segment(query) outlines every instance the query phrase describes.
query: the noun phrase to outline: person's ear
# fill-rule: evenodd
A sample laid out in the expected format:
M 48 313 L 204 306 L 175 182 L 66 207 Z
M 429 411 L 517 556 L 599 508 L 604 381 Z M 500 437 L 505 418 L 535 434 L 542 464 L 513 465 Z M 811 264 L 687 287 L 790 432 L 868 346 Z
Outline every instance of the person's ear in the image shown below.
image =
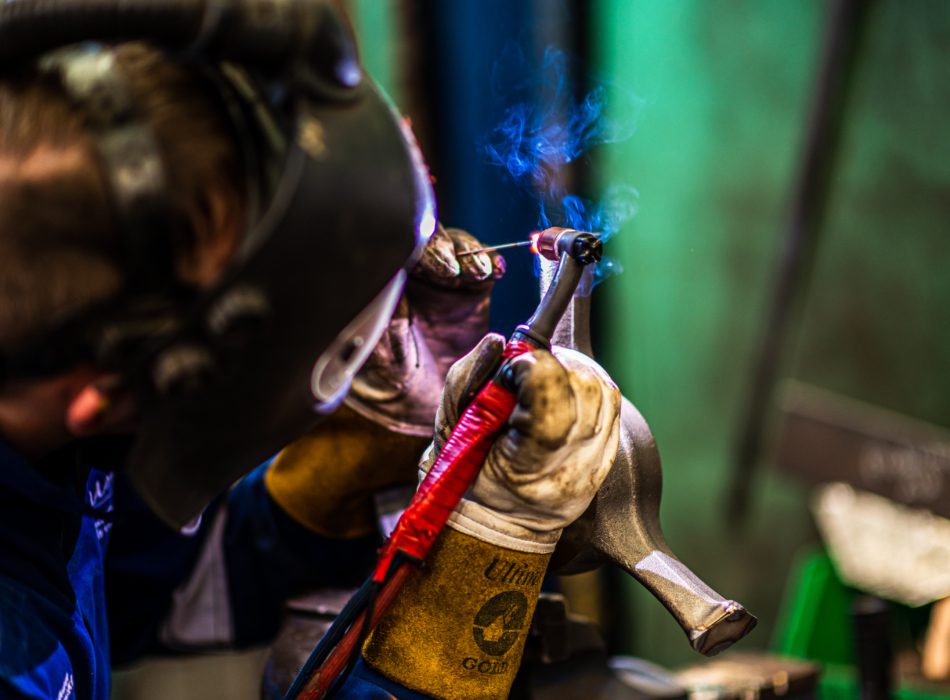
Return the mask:
M 107 392 L 102 389 L 95 381 L 85 385 L 74 394 L 68 405 L 66 415 L 66 427 L 74 437 L 86 437 L 100 432 L 103 422 L 112 402 Z
M 129 429 L 136 414 L 135 403 L 131 395 L 112 376 L 104 376 L 85 384 L 74 393 L 68 405 L 66 413 L 66 428 L 75 437 L 85 437 L 110 432 L 122 432 Z
M 192 225 L 193 239 L 187 250 L 179 255 L 177 270 L 180 280 L 199 287 L 206 287 L 216 282 L 231 261 L 239 242 L 242 226 L 241 211 L 232 198 L 218 191 L 213 190 L 206 193 L 201 202 L 190 214 L 190 220 Z

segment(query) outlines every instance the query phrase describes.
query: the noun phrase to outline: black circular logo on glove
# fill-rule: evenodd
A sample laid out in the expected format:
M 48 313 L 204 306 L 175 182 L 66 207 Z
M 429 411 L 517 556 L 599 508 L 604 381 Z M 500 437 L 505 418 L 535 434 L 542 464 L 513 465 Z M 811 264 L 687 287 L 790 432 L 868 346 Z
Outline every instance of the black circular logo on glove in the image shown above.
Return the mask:
M 493 656 L 500 656 L 508 652 L 518 639 L 519 634 L 524 627 L 527 615 L 528 603 L 526 596 L 518 591 L 507 591 L 494 596 L 485 603 L 475 616 L 473 623 L 473 637 L 479 648 L 486 654 Z

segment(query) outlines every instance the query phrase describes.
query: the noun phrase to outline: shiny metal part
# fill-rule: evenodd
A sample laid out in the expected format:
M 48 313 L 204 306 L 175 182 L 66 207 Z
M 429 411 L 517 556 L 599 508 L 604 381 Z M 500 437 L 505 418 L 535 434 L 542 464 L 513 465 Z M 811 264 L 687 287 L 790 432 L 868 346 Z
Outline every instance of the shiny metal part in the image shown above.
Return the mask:
M 709 657 L 719 653 L 746 635 L 756 625 L 756 619 L 741 604 L 723 597 L 707 585 L 674 555 L 665 541 L 659 517 L 662 477 L 660 458 L 653 436 L 646 422 L 634 406 L 626 398 L 622 400 L 620 442 L 617 457 L 607 477 L 587 511 L 563 533 L 550 565 L 550 572 L 558 574 L 582 573 L 611 562 L 619 566 L 645 586 L 670 612 L 684 631 L 695 650 Z M 575 296 L 551 338 L 554 344 L 574 348 L 591 356 L 590 327 L 590 298 Z M 553 278 L 557 265 L 542 261 L 541 285 L 544 289 Z

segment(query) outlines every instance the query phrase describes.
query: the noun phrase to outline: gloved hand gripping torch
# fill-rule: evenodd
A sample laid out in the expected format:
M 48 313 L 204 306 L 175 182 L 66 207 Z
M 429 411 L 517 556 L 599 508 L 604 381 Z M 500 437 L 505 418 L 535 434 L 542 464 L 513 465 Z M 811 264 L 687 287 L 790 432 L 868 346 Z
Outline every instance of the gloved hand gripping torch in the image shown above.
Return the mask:
M 571 300 L 586 266 L 602 259 L 602 243 L 596 234 L 552 226 L 533 238 L 532 246 L 541 256 L 560 262 L 555 278 L 530 319 L 516 328 L 503 353 L 501 365 L 493 377 L 475 396 L 463 412 L 434 464 L 418 488 L 414 497 L 382 549 L 374 572 L 350 601 L 301 669 L 286 695 L 287 700 L 314 700 L 325 697 L 338 687 L 359 656 L 362 642 L 388 610 L 415 567 L 421 565 L 450 516 L 473 483 L 497 436 L 507 424 L 517 402 L 510 365 L 514 358 L 538 349 L 551 350 L 551 335 Z

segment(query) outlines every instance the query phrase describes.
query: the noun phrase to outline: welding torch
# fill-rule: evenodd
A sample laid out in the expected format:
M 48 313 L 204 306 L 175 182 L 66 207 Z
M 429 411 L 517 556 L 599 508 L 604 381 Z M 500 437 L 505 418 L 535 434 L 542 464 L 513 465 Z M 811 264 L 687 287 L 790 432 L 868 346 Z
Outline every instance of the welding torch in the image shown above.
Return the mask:
M 598 234 L 553 226 L 532 236 L 532 240 L 515 245 L 529 245 L 541 256 L 559 262 L 556 275 L 530 319 L 517 327 L 504 349 L 500 368 L 463 411 L 458 422 L 379 555 L 373 574 L 352 598 L 301 669 L 286 695 L 286 700 L 316 700 L 333 694 L 342 684 L 358 657 L 364 640 L 388 610 L 415 567 L 421 565 L 450 516 L 473 483 L 495 439 L 508 423 L 517 401 L 511 368 L 514 358 L 538 349 L 551 350 L 551 337 L 576 290 L 585 267 L 601 259 L 603 246 Z M 467 255 L 513 246 L 508 244 L 458 254 Z

